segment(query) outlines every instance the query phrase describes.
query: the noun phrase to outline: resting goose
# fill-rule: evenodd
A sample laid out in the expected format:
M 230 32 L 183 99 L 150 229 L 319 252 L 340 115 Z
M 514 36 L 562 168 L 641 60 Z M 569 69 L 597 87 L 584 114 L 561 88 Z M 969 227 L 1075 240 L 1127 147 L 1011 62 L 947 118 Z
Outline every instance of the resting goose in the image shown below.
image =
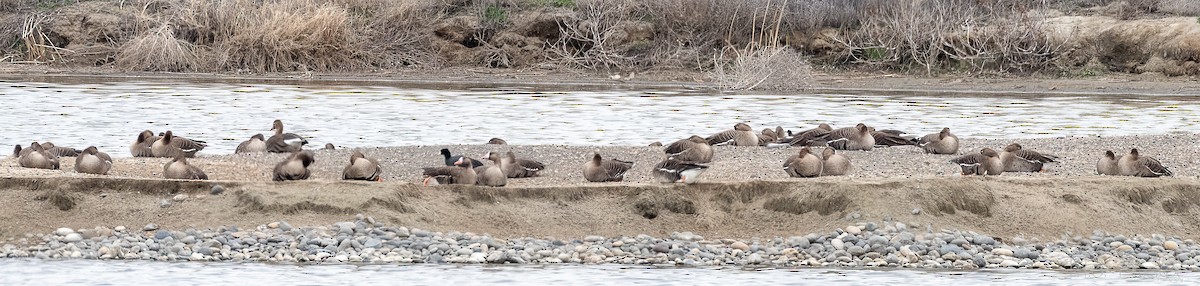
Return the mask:
M 957 137 L 951 133 L 949 128 L 943 128 L 940 132 L 926 135 L 922 137 L 917 141 L 917 145 L 921 147 L 926 153 L 937 154 L 956 154 L 959 148 L 959 142 Z
M 1000 153 L 1000 158 L 1004 165 L 1006 172 L 1040 172 L 1044 170 L 1044 164 L 1055 162 L 1059 157 L 1048 154 L 1042 154 L 1038 152 L 1030 150 L 1024 150 L 1020 144 L 1012 143 L 1004 148 L 1004 152 Z
M 452 155 L 450 150 L 444 148 L 440 150 L 440 154 L 443 155 L 446 166 L 455 166 L 458 160 L 464 157 L 460 155 Z M 479 161 L 474 159 L 470 159 L 475 167 L 483 166 L 483 163 Z
M 825 148 L 822 154 L 822 167 L 821 176 L 839 176 L 846 175 L 850 170 L 851 164 L 848 158 L 835 152 L 833 148 Z
M 423 168 L 424 182 L 425 186 L 440 184 L 458 184 L 475 185 L 477 174 L 474 169 L 473 160 L 465 157 L 461 157 L 451 166 L 429 167 Z
M 198 180 L 207 180 L 208 176 L 203 171 L 197 167 L 189 164 L 187 158 L 184 154 L 180 153 L 172 160 L 164 164 L 163 177 L 169 179 Z
M 754 132 L 750 126 L 744 123 L 737 123 L 733 129 L 716 133 L 706 138 L 710 145 L 717 146 L 721 145 L 744 146 L 758 146 L 759 142 L 758 135 Z
M 758 137 L 758 146 L 765 146 L 778 140 L 783 134 L 777 133 L 777 130 L 782 130 L 782 127 L 777 126 L 776 129 L 772 129 L 768 128 L 762 130 Z
M 160 139 L 151 144 L 151 151 L 154 157 L 176 157 L 177 154 L 182 154 L 188 157 L 194 157 L 196 153 L 204 149 L 208 145 L 203 141 L 193 140 L 182 137 L 175 136 L 171 131 L 166 131 Z
M 823 123 L 817 127 L 794 134 L 789 132 L 785 138 L 781 138 L 777 143 L 785 143 L 791 146 L 827 146 L 827 136 L 834 130 L 830 125 Z
M 235 150 L 235 153 L 259 153 L 267 151 L 267 145 L 263 134 L 259 133 L 252 136 L 247 140 L 239 144 Z
M 375 159 L 367 157 L 358 150 L 354 150 L 351 155 L 349 164 L 343 169 L 343 180 L 350 180 L 382 181 L 382 170 L 380 164 Z
M 336 150 L 336 147 L 331 143 L 326 143 L 323 149 L 326 150 Z
M 540 162 L 524 159 L 518 159 L 512 151 L 508 151 L 501 161 L 501 167 L 508 178 L 516 178 L 533 177 L 538 175 L 538 172 L 545 169 L 545 165 Z
M 23 148 L 20 144 L 16 144 L 13 153 L 10 158 L 19 158 L 33 152 L 34 148 Z
M 60 169 L 59 159 L 49 152 L 43 149 L 41 145 L 35 142 L 29 146 L 30 152 L 22 156 L 18 160 L 18 162 L 21 167 L 29 168 L 48 169 Z
M 1106 150 L 1104 155 L 1097 161 L 1096 171 L 1098 175 L 1105 175 L 1109 176 L 1122 175 L 1118 166 L 1118 159 L 1112 150 Z
M 874 129 L 862 123 L 860 123 L 853 127 L 842 128 L 831 131 L 827 136 L 829 146 L 839 150 L 855 150 L 870 151 L 876 144 L 873 134 Z
M 875 146 L 881 146 L 886 147 L 899 146 L 916 145 L 916 142 L 908 138 L 903 137 L 903 135 L 908 133 L 897 130 L 879 130 L 877 131 L 872 131 L 871 134 L 875 142 Z
M 793 155 L 786 160 L 783 166 L 786 173 L 792 177 L 816 177 L 821 175 L 823 167 L 823 162 L 821 158 L 811 152 L 813 151 L 808 147 L 804 147 L 799 151 L 797 155 Z
M 76 157 L 81 151 L 73 148 L 57 146 L 51 142 L 42 142 L 41 145 L 43 150 L 49 152 L 57 157 Z
M 292 153 L 301 151 L 303 146 L 309 142 L 302 137 L 293 133 L 284 133 L 284 127 L 281 120 L 274 120 L 272 130 L 275 134 L 268 138 L 266 142 L 268 152 L 279 153 Z
M 112 166 L 112 160 L 110 156 L 103 152 L 99 152 L 95 146 L 89 146 L 82 151 L 76 158 L 74 168 L 75 172 L 92 174 L 107 175 Z
M 485 186 L 500 187 L 507 185 L 507 178 L 500 166 L 502 158 L 498 154 L 490 152 L 484 155 L 484 159 L 492 161 L 493 165 L 479 166 L 474 167 L 476 175 L 476 184 Z
M 1119 159 L 1118 166 L 1121 175 L 1129 176 L 1148 177 L 1173 176 L 1173 174 L 1155 158 L 1148 156 L 1140 156 L 1138 149 L 1134 148 L 1129 153 Z
M 682 161 L 671 158 L 667 158 L 654 166 L 652 173 L 658 182 L 667 183 L 682 183 L 689 184 L 698 182 L 699 176 L 705 172 L 708 166 L 699 164 L 692 162 Z
M 151 145 L 159 139 L 151 130 L 143 130 L 138 136 L 134 143 L 130 145 L 130 152 L 133 157 L 155 157 L 151 149 Z
M 275 181 L 298 180 L 305 180 L 309 178 L 310 172 L 307 168 L 313 163 L 315 162 L 314 154 L 310 151 L 301 151 L 292 154 L 288 158 L 281 162 L 276 164 L 273 171 L 273 175 L 272 179 Z
M 958 164 L 962 170 L 962 175 L 1001 175 L 1004 171 L 1004 165 L 996 151 L 990 148 L 983 148 L 979 153 L 966 155 L 951 160 L 948 162 Z
M 664 151 L 669 157 L 677 160 L 700 163 L 707 163 L 712 161 L 713 157 L 713 148 L 706 139 L 693 134 L 691 137 L 674 142 L 667 146 Z
M 491 138 L 487 143 L 487 144 L 500 145 L 507 145 L 507 142 L 504 140 L 500 138 Z
M 584 166 L 583 174 L 586 180 L 590 182 L 621 182 L 626 172 L 634 166 L 634 162 L 614 159 L 603 159 L 599 153 L 594 153 L 592 159 L 586 162 Z

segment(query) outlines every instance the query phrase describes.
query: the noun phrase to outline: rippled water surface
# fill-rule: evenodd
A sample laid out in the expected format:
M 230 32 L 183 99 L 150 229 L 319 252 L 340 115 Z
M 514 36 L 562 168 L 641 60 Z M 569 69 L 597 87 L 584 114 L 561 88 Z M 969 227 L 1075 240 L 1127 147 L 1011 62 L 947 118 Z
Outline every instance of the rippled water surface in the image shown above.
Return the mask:
M 678 90 L 625 90 L 577 91 L 506 87 L 490 89 L 422 89 L 381 86 L 244 84 L 240 83 L 143 82 L 71 83 L 20 82 L 0 80 L 0 96 L 7 107 L 0 117 L 0 143 L 11 145 L 47 140 L 78 148 L 94 145 L 117 156 L 128 156 L 127 148 L 140 130 L 172 130 L 178 135 L 210 142 L 207 154 L 231 153 L 238 143 L 256 133 L 269 134 L 272 119 L 283 119 L 287 131 L 304 135 L 317 147 L 329 142 L 342 147 L 457 144 L 480 144 L 492 137 L 502 137 L 511 144 L 644 145 L 654 141 L 670 142 L 694 133 L 705 135 L 729 128 L 736 122 L 750 122 L 757 129 L 779 125 L 796 131 L 825 121 L 837 127 L 865 122 L 880 129 L 898 129 L 921 134 L 934 132 L 946 125 L 961 137 L 1015 138 L 1098 135 L 1160 134 L 1174 132 L 1195 132 L 1200 121 L 1200 104 L 1189 96 L 1136 98 L 1108 96 L 993 97 L 797 94 L 722 94 L 710 91 Z
M 268 282 L 272 285 L 366 285 L 381 284 L 416 285 L 875 285 L 903 281 L 916 285 L 970 285 L 993 284 L 1016 285 L 1200 285 L 1200 272 L 1094 272 L 1072 271 L 1005 270 L 955 271 L 812 269 L 777 269 L 638 267 L 603 265 L 486 266 L 472 265 L 287 265 L 248 263 L 244 264 L 226 263 L 68 260 L 58 261 L 19 259 L 0 259 L 0 285 L 42 285 L 59 284 L 82 285 L 155 285 L 167 282 L 172 285 L 235 285 Z

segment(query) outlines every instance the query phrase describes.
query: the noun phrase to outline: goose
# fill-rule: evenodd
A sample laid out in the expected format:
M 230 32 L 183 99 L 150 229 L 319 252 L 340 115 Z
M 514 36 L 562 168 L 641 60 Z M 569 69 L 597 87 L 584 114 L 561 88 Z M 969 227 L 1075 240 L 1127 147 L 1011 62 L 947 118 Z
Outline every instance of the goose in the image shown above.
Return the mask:
M 504 140 L 500 138 L 491 138 L 487 143 L 487 144 L 500 145 L 507 145 L 508 143 Z
M 833 148 L 825 148 L 822 154 L 822 167 L 821 176 L 839 176 L 846 175 L 849 171 L 851 167 L 851 164 L 848 158 L 835 152 Z
M 29 168 L 48 169 L 60 169 L 60 163 L 58 158 L 51 153 L 43 149 L 41 145 L 34 141 L 29 147 L 30 151 L 18 159 L 18 162 L 21 167 Z
M 326 143 L 323 149 L 326 150 L 336 150 L 336 146 L 331 143 Z
M 792 177 L 816 177 L 822 174 L 823 163 L 822 159 L 813 153 L 809 147 L 803 147 L 797 154 L 790 157 L 786 160 L 783 166 L 786 173 Z
M 494 163 L 492 165 L 480 166 L 474 167 L 476 175 L 476 184 L 485 186 L 500 187 L 507 185 L 507 177 L 500 166 L 502 158 L 498 154 L 490 152 L 481 157 Z
M 53 154 L 57 157 L 76 157 L 81 151 L 73 148 L 57 146 L 51 142 L 41 142 L 42 149 Z
M 508 178 L 516 178 L 533 177 L 538 175 L 538 172 L 545 169 L 545 165 L 540 162 L 524 159 L 518 159 L 512 151 L 508 151 L 501 161 L 501 167 Z
M 1098 175 L 1105 175 L 1109 176 L 1122 175 L 1118 166 L 1118 159 L 1112 150 L 1106 150 L 1104 155 L 1097 161 L 1096 171 Z
M 1118 168 L 1121 175 L 1130 176 L 1149 177 L 1172 176 L 1173 174 L 1155 158 L 1148 156 L 1140 156 L 1138 149 L 1134 148 L 1129 153 L 1123 156 L 1118 160 Z
M 439 151 L 443 156 L 445 160 L 445 166 L 455 166 L 456 162 L 464 156 L 458 155 L 452 155 L 449 149 L 444 148 Z M 483 166 L 483 163 L 479 161 L 474 159 L 470 159 L 474 166 Z
M 93 146 L 89 146 L 82 151 L 76 158 L 74 168 L 75 172 L 92 174 L 107 175 L 112 166 L 112 158 L 106 153 L 98 151 L 97 147 Z
M 783 134 L 777 133 L 776 130 L 782 130 L 782 127 L 778 126 L 777 125 L 776 129 L 772 129 L 768 128 L 763 129 L 758 136 L 758 146 L 765 146 L 778 140 Z
M 358 150 L 354 150 L 351 154 L 349 164 L 343 169 L 343 180 L 350 180 L 382 181 L 382 170 L 380 164 L 375 159 L 367 157 Z
M 235 153 L 259 153 L 267 151 L 267 145 L 263 134 L 259 133 L 252 136 L 247 140 L 239 144 L 235 150 Z
M 1013 143 L 1006 146 L 1000 154 L 1000 158 L 1004 165 L 1006 172 L 1039 172 L 1044 171 L 1044 164 L 1055 162 L 1059 157 L 1048 154 L 1042 154 L 1035 151 L 1022 149 L 1022 146 L 1016 143 Z
M 176 136 L 170 131 L 166 131 L 160 139 L 151 144 L 151 152 L 154 157 L 174 157 L 178 154 L 182 154 L 188 157 L 194 157 L 196 153 L 204 149 L 208 145 L 203 141 L 193 140 L 182 137 Z
M 962 170 L 962 175 L 1001 175 L 1004 171 L 1004 165 L 996 151 L 990 148 L 984 148 L 978 153 L 965 155 L 951 160 L 948 162 L 958 164 Z
M 736 123 L 733 129 L 719 132 L 706 138 L 710 145 L 718 146 L 721 145 L 744 146 L 758 146 L 759 142 L 758 135 L 754 132 L 750 126 L 744 123 Z
M 842 128 L 831 131 L 827 136 L 829 146 L 839 150 L 855 150 L 870 151 L 876 144 L 873 134 L 874 129 L 862 123 L 860 123 L 853 127 Z
M 897 130 L 879 130 L 877 131 L 872 131 L 871 134 L 875 142 L 875 146 L 888 147 L 899 146 L 916 145 L 916 142 L 908 138 L 903 137 L 903 135 L 908 133 Z
M 614 159 L 603 159 L 599 153 L 594 153 L 594 156 L 584 164 L 583 174 L 585 179 L 590 182 L 621 182 L 626 172 L 634 166 L 634 162 L 630 161 L 625 161 Z
M 277 153 L 292 153 L 301 151 L 303 146 L 309 142 L 305 138 L 293 133 L 284 133 L 284 127 L 282 121 L 277 119 L 273 121 L 273 125 L 272 130 L 275 134 L 268 138 L 266 142 L 268 152 Z
M 677 160 L 690 162 L 703 163 L 708 163 L 712 161 L 713 157 L 713 148 L 706 139 L 696 135 L 692 135 L 691 137 L 674 142 L 667 146 L 664 151 L 669 157 Z
M 917 145 L 923 149 L 926 153 L 935 154 L 956 154 L 959 148 L 959 142 L 957 137 L 951 133 L 949 128 L 943 128 L 940 132 L 926 135 L 922 137 L 917 141 Z
M 816 127 L 794 134 L 789 131 L 785 137 L 777 141 L 777 144 L 786 144 L 792 146 L 827 146 L 827 136 L 834 130 L 829 124 L 822 123 Z
M 209 180 L 208 176 L 199 168 L 188 163 L 187 157 L 184 154 L 180 153 L 170 161 L 163 165 L 163 174 L 164 178 L 169 179 L 198 180 Z
M 661 142 L 657 141 L 653 142 L 652 141 L 649 145 L 648 143 L 648 147 L 661 147 L 664 145 Z
M 699 178 L 706 170 L 709 166 L 703 165 L 693 162 L 682 161 L 672 158 L 668 158 L 655 165 L 652 172 L 657 181 L 664 183 L 681 183 L 690 184 L 698 182 Z
M 424 180 L 424 185 L 429 186 L 439 184 L 460 184 L 473 185 L 476 183 L 477 175 L 474 168 L 474 160 L 464 157 L 460 157 L 457 161 L 453 162 L 453 166 L 427 167 L 423 169 L 423 175 L 427 177 Z
M 151 149 L 151 145 L 158 140 L 160 136 L 156 136 L 151 130 L 143 130 L 138 136 L 134 143 L 130 145 L 130 152 L 133 157 L 154 157 L 153 153 Z
M 310 151 L 300 151 L 293 154 L 283 161 L 276 164 L 273 170 L 273 181 L 302 180 L 308 179 L 310 175 L 308 168 L 315 160 L 313 153 Z
M 33 152 L 33 148 L 23 148 L 21 144 L 16 144 L 12 155 L 11 154 L 11 158 L 19 158 Z

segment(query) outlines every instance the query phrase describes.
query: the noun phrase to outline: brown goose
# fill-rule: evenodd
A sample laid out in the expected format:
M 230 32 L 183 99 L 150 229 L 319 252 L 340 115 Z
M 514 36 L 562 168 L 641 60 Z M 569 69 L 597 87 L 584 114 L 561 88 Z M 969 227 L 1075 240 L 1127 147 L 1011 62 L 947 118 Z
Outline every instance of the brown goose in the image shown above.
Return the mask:
M 1039 172 L 1044 171 L 1044 164 L 1055 162 L 1059 157 L 1048 154 L 1042 154 L 1035 151 L 1023 149 L 1022 146 L 1016 143 L 1012 143 L 1005 147 L 1003 152 L 1000 153 L 1000 157 L 1005 167 L 1005 172 Z
M 831 131 L 827 136 L 829 146 L 839 150 L 855 150 L 870 151 L 876 144 L 873 134 L 874 129 L 862 123 L 860 123 L 853 127 L 842 128 Z
M 502 159 L 499 154 L 489 152 L 482 158 L 492 161 L 493 165 L 479 166 L 474 167 L 476 175 L 476 184 L 485 186 L 500 187 L 507 185 L 507 178 L 500 166 Z
M 962 170 L 962 175 L 1001 175 L 1004 171 L 1004 165 L 996 151 L 990 148 L 983 148 L 980 153 L 965 155 L 948 161 L 959 165 Z
M 440 184 L 460 184 L 473 185 L 476 183 L 477 175 L 474 168 L 473 160 L 465 157 L 460 157 L 454 164 L 454 166 L 449 166 L 429 167 L 423 168 L 424 182 L 425 186 Z
M 178 154 L 174 159 L 164 164 L 163 174 L 164 178 L 171 179 L 196 180 L 207 180 L 208 176 L 203 171 L 197 167 L 189 164 L 187 158 L 184 154 Z
M 835 152 L 833 148 L 825 148 L 822 155 L 823 168 L 822 166 L 821 176 L 839 176 L 846 175 L 850 170 L 851 164 L 848 158 Z
M 657 141 L 656 141 L 649 144 L 648 147 L 661 147 L 664 145 L 661 142 Z
M 275 181 L 298 180 L 304 180 L 308 179 L 310 175 L 310 171 L 307 169 L 315 160 L 314 154 L 310 151 L 300 151 L 293 154 L 283 161 L 275 165 L 272 179 Z
M 160 139 L 151 144 L 151 151 L 154 157 L 176 157 L 177 154 L 182 154 L 188 157 L 195 157 L 196 153 L 202 150 L 207 146 L 205 141 L 193 140 L 182 137 L 176 136 L 170 131 L 166 131 Z
M 667 146 L 664 151 L 669 157 L 677 160 L 700 163 L 707 163 L 712 161 L 713 157 L 713 148 L 709 145 L 709 141 L 696 135 L 692 135 L 691 137 L 674 142 Z
M 768 128 L 762 130 L 758 137 L 758 146 L 766 146 L 771 143 L 777 141 L 782 134 L 778 133 L 777 134 L 777 130 L 782 130 L 782 127 L 778 126 L 777 125 L 776 129 L 772 129 Z
M 623 180 L 624 174 L 634 166 L 634 162 L 614 159 L 603 159 L 599 153 L 595 153 L 591 160 L 584 164 L 584 176 L 587 181 L 592 182 L 619 182 Z
M 671 158 L 667 158 L 654 166 L 652 173 L 656 180 L 663 183 L 681 183 L 690 184 L 698 182 L 699 178 L 706 170 L 708 166 L 699 164 L 694 162 L 682 161 Z
M 249 137 L 251 138 L 239 144 L 235 150 L 235 153 L 257 153 L 266 152 L 267 146 L 264 135 L 260 133 Z
M 504 157 L 502 158 L 500 166 L 508 178 L 520 178 L 537 176 L 538 172 L 545 169 L 545 164 L 535 161 L 517 158 L 512 151 L 508 151 Z
M 76 172 L 82 173 L 107 175 L 112 166 L 112 160 L 110 156 L 103 152 L 99 152 L 95 146 L 89 146 L 82 151 L 76 158 L 74 168 Z
M 908 133 L 897 130 L 879 130 L 877 131 L 872 131 L 871 134 L 875 142 L 875 146 L 881 146 L 886 147 L 899 146 L 916 145 L 916 142 L 908 138 L 903 137 L 903 135 Z
M 154 157 L 151 147 L 153 143 L 159 140 L 159 136 L 156 136 L 151 130 L 143 130 L 138 136 L 134 143 L 130 145 L 130 152 L 133 157 Z
M 284 127 L 281 120 L 274 120 L 272 130 L 275 134 L 268 138 L 266 142 L 268 152 L 279 153 L 291 153 L 301 151 L 303 146 L 308 143 L 303 137 L 293 133 L 284 133 Z
M 20 144 L 16 144 L 13 153 L 10 158 L 19 158 L 33 152 L 33 148 L 23 148 Z
M 1172 176 L 1173 174 L 1155 158 L 1148 156 L 1140 156 L 1138 149 L 1134 148 L 1129 153 L 1119 159 L 1117 164 L 1121 175 L 1130 176 L 1149 177 Z
M 336 150 L 336 146 L 331 143 L 326 143 L 323 149 L 326 150 Z
M 59 159 L 49 152 L 43 149 L 41 145 L 35 142 L 29 146 L 30 152 L 18 158 L 18 162 L 21 167 L 29 168 L 50 169 L 60 169 Z
M 788 136 L 785 141 L 781 140 L 780 143 L 786 143 L 792 146 L 827 146 L 826 142 L 828 135 L 834 130 L 829 124 L 821 123 L 817 127 L 794 134 L 788 133 Z
M 1115 155 L 1111 150 L 1106 150 L 1105 154 L 1098 160 L 1096 168 L 1097 175 L 1104 175 L 1111 176 L 1122 175 L 1118 166 L 1118 159 Z
M 786 160 L 783 166 L 788 175 L 792 177 L 816 177 L 822 174 L 823 162 L 821 158 L 811 152 L 813 151 L 808 147 L 805 147 L 800 150 L 798 154 L 790 157 Z
M 926 135 L 922 137 L 917 141 L 917 145 L 921 147 L 926 153 L 937 154 L 956 154 L 959 147 L 959 142 L 957 137 L 951 133 L 949 128 L 943 128 L 940 132 Z
M 53 154 L 57 157 L 76 157 L 81 151 L 73 148 L 57 146 L 51 142 L 41 142 L 42 149 Z
M 367 157 L 358 150 L 354 150 L 351 155 L 349 164 L 343 169 L 343 180 L 350 180 L 382 181 L 382 170 L 380 164 L 375 159 Z
M 716 146 L 721 145 L 744 146 L 758 146 L 759 144 L 758 134 L 754 132 L 750 126 L 744 123 L 737 123 L 733 129 L 719 132 L 706 138 L 710 145 Z
M 500 145 L 507 145 L 507 142 L 504 140 L 500 138 L 491 138 L 487 143 L 487 144 Z

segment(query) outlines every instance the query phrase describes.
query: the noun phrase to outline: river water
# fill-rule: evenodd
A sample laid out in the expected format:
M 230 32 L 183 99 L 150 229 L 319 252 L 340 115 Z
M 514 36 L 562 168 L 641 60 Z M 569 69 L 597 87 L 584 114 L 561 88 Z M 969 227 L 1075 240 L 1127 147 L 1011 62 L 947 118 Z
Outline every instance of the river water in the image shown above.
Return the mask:
M 173 285 L 235 285 L 267 282 L 272 285 L 360 285 L 383 284 L 428 285 L 728 285 L 865 285 L 877 285 L 904 280 L 915 285 L 969 285 L 992 284 L 1016 285 L 1200 285 L 1200 273 L 1159 271 L 1125 272 L 1052 271 L 1032 270 L 980 270 L 972 271 L 895 269 L 891 270 L 802 268 L 792 269 L 637 267 L 608 265 L 585 265 L 491 266 L 469 265 L 304 265 L 248 263 L 159 262 L 129 261 L 0 259 L 0 285 L 153 285 L 167 282 Z
M 730 128 L 737 122 L 748 122 L 757 129 L 780 126 L 793 130 L 806 129 L 823 122 L 841 127 L 863 122 L 881 129 L 897 129 L 920 134 L 932 133 L 949 126 L 960 137 L 1003 138 L 1148 134 L 1198 131 L 1200 104 L 1191 96 L 1124 97 L 1120 96 L 967 96 L 963 97 L 872 94 L 723 94 L 706 90 L 668 89 L 646 90 L 563 90 L 523 87 L 437 89 L 381 86 L 139 81 L 53 83 L 0 80 L 0 96 L 9 108 L 0 117 L 0 143 L 10 146 L 44 140 L 81 149 L 92 144 L 115 156 L 128 156 L 127 148 L 141 130 L 172 131 L 177 135 L 209 142 L 210 147 L 200 154 L 227 154 L 251 135 L 270 132 L 272 119 L 283 119 L 287 131 L 305 135 L 316 148 L 327 142 L 346 147 L 413 145 L 482 144 L 492 137 L 502 137 L 512 144 L 616 145 L 642 146 L 655 141 L 669 142 L 694 134 L 706 135 Z

